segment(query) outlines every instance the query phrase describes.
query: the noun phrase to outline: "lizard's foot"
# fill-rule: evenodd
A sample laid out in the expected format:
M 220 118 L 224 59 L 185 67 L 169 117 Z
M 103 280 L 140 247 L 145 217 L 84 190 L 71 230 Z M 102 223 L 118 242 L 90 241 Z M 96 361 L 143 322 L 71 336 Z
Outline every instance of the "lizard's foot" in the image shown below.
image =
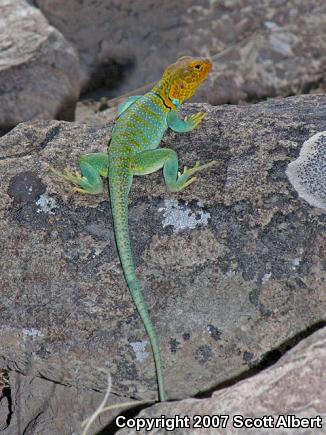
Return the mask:
M 85 194 L 89 194 L 92 193 L 87 190 L 81 187 L 75 187 L 71 189 L 72 192 L 76 192 Z
M 182 175 L 179 171 L 178 174 L 178 178 L 176 184 L 177 186 L 176 191 L 179 191 L 183 189 L 191 184 L 195 181 L 196 181 L 197 177 L 192 177 L 195 173 L 204 169 L 206 169 L 216 164 L 218 162 L 214 160 L 210 162 L 202 165 L 201 166 L 199 160 L 195 163 L 194 167 L 190 168 L 186 166 L 184 167 Z
M 189 131 L 193 129 L 205 118 L 208 113 L 209 112 L 198 112 L 188 117 L 185 117 L 184 120 L 189 126 Z
M 81 181 L 84 181 L 85 179 L 81 174 L 79 171 L 72 172 L 68 167 L 65 168 L 63 173 L 55 169 L 54 167 L 50 166 L 49 165 L 49 170 L 59 177 L 71 182 L 76 185 L 79 186 Z
M 72 171 L 66 167 L 63 172 L 58 171 L 50 165 L 49 167 L 50 171 L 54 173 L 55 175 L 68 181 L 74 184 L 75 186 L 71 191 L 86 194 L 95 194 L 102 193 L 103 189 L 101 180 L 96 183 L 92 183 L 78 171 Z
M 180 174 L 180 177 L 185 175 L 188 177 L 193 175 L 197 172 L 212 166 L 216 164 L 217 162 L 218 161 L 214 160 L 210 162 L 202 165 L 200 165 L 200 161 L 197 161 L 194 166 L 195 167 L 189 168 L 186 166 L 185 166 L 182 174 Z

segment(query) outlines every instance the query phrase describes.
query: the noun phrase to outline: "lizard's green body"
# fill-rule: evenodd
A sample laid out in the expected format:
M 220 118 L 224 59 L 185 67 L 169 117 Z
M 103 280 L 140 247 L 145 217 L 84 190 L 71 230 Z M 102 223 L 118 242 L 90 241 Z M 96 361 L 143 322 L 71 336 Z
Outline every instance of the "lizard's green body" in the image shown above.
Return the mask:
M 168 127 L 178 132 L 186 132 L 195 128 L 207 113 L 199 112 L 183 120 L 177 116 L 177 107 L 194 93 L 199 85 L 211 70 L 211 63 L 208 59 L 186 57 L 182 57 L 176 63 L 169 66 L 165 71 L 161 79 L 151 91 L 143 96 L 133 96 L 126 99 L 119 108 L 119 116 L 114 126 L 107 154 L 99 153 L 81 155 L 80 162 L 81 174 L 66 172 L 63 176 L 77 186 L 75 190 L 84 193 L 97 194 L 103 191 L 102 177 L 108 176 L 110 197 L 116 242 L 124 274 L 133 299 L 149 337 L 155 361 L 159 390 L 160 401 L 167 400 L 164 386 L 162 362 L 158 342 L 143 295 L 142 289 L 136 274 L 131 251 L 128 227 L 128 196 L 132 181 L 133 175 L 145 175 L 163 168 L 163 173 L 168 190 L 172 192 L 180 190 L 192 183 L 196 178 L 191 176 L 198 171 L 213 165 L 214 161 L 204 165 L 197 163 L 194 167 L 189 169 L 185 167 L 182 175 L 178 171 L 178 160 L 175 151 L 167 148 L 158 148 L 164 133 Z

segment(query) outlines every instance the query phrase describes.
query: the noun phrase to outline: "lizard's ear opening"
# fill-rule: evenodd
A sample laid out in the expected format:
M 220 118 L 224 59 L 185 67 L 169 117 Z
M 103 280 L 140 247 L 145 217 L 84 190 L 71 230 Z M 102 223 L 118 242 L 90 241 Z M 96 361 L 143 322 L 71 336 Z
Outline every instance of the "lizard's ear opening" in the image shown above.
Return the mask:
M 177 107 L 181 104 L 180 103 L 179 99 L 175 98 L 171 98 L 172 103 Z

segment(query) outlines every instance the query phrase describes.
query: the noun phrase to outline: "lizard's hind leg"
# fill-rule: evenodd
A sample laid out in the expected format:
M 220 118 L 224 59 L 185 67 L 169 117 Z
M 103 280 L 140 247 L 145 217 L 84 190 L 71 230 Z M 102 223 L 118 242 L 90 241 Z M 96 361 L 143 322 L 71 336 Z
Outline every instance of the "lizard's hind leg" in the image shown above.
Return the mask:
M 98 194 L 103 192 L 103 181 L 101 177 L 106 177 L 108 173 L 108 156 L 104 153 L 89 153 L 81 156 L 79 161 L 80 171 L 73 172 L 67 169 L 64 170 L 63 174 L 51 167 L 50 168 L 52 172 L 68 181 L 72 182 L 76 186 L 73 190 L 81 193 L 92 194 Z
M 166 148 L 159 148 L 152 150 L 148 150 L 138 154 L 134 157 L 130 168 L 133 174 L 138 175 L 145 175 L 156 171 L 163 167 L 163 173 L 166 185 L 170 192 L 176 192 L 181 190 L 193 183 L 197 178 L 192 176 L 197 172 L 208 168 L 216 164 L 216 160 L 202 165 L 201 166 L 199 161 L 191 168 L 184 167 L 183 173 L 178 172 L 178 158 L 176 153 L 174 150 Z

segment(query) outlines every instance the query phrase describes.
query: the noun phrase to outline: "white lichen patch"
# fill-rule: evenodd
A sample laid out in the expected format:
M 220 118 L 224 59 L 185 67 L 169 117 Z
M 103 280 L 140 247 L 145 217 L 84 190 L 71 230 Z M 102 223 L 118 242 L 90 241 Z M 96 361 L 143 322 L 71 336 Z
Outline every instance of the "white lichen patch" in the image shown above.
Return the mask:
M 269 272 L 267 274 L 266 272 L 262 278 L 262 284 L 264 284 L 271 278 L 272 274 L 273 273 Z
M 326 131 L 323 131 L 316 134 L 306 141 L 303 145 L 298 158 L 289 164 L 286 173 L 291 183 L 301 197 L 306 200 L 309 204 L 326 210 Z
M 33 339 L 39 337 L 44 337 L 44 334 L 39 330 L 34 328 L 30 328 L 28 329 L 23 329 L 22 331 L 23 339 L 25 339 L 28 337 L 32 338 Z
M 294 258 L 292 261 L 292 269 L 295 270 L 297 269 L 300 264 L 301 259 L 299 258 Z
M 49 196 L 45 193 L 43 193 L 36 202 L 37 207 L 38 205 L 37 212 L 38 213 L 42 212 L 53 215 L 56 213 L 54 211 L 57 206 L 55 199 Z
M 149 352 L 148 352 L 145 350 L 146 346 L 148 343 L 147 341 L 137 341 L 135 342 L 131 342 L 130 344 L 132 347 L 136 356 L 137 361 L 142 362 L 146 360 L 149 356 Z
M 163 213 L 164 218 L 162 223 L 164 227 L 171 225 L 174 227 L 175 233 L 185 229 L 192 229 L 199 225 L 206 226 L 210 217 L 210 213 L 204 211 L 200 202 L 197 203 L 198 210 L 194 211 L 187 207 L 187 202 L 183 206 L 175 199 L 168 199 L 164 201 L 165 205 L 164 207 L 159 208 L 159 211 Z
M 95 258 L 99 256 L 103 251 L 103 250 L 97 247 L 96 246 L 90 255 L 90 257 L 94 259 Z

